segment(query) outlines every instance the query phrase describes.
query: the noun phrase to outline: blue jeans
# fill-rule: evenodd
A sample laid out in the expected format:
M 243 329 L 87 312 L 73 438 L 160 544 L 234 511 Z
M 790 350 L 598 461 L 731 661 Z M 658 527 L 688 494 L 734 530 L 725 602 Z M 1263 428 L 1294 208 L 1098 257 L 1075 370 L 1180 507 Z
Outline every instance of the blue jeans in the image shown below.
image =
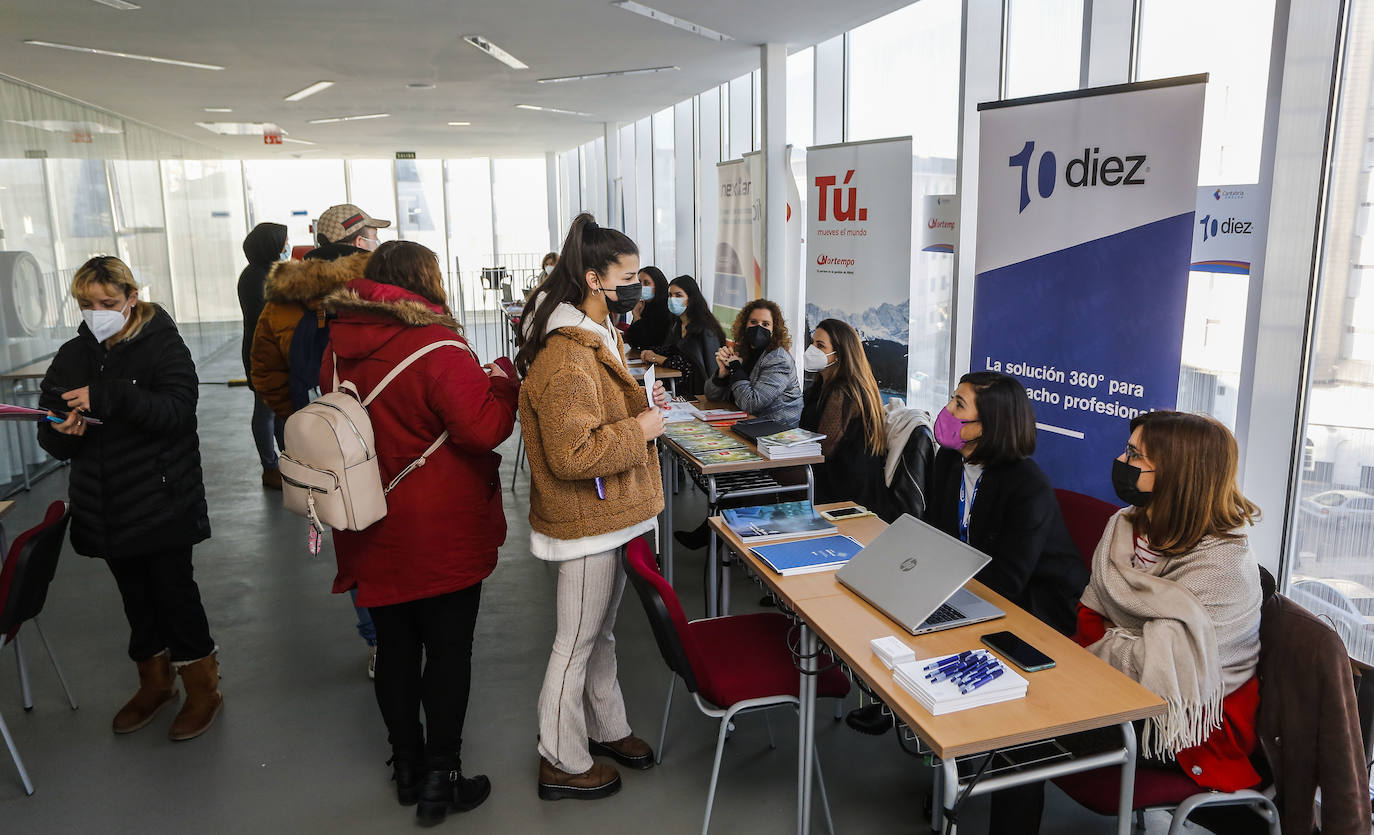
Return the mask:
M 369 609 L 356 606 L 357 592 L 356 587 L 349 591 L 358 619 L 356 626 L 359 634 L 369 647 L 375 647 L 377 643 L 376 632 Z
M 277 420 L 273 411 L 255 391 L 251 426 L 255 444 L 260 458 L 261 464 L 264 469 L 274 468 L 278 466 L 278 458 L 277 449 L 281 447 L 281 432 L 284 422 Z

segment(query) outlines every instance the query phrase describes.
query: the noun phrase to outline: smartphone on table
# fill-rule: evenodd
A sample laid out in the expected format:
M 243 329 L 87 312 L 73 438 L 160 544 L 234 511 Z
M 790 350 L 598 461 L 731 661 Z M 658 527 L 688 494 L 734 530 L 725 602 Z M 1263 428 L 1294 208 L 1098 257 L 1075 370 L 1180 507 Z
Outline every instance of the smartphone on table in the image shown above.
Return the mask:
M 852 506 L 828 510 L 824 510 L 820 511 L 820 515 L 824 518 L 830 521 L 834 522 L 876 515 L 862 506 Z
M 1010 631 L 1002 631 L 981 636 L 981 642 L 1026 672 L 1035 672 L 1055 667 L 1055 661 Z

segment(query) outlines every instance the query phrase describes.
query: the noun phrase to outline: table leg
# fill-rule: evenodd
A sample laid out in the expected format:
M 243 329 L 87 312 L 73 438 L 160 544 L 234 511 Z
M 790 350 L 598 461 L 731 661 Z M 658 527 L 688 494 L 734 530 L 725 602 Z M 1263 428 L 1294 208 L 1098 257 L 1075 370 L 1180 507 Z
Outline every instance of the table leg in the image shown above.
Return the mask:
M 817 643 L 815 635 L 806 622 L 800 624 L 799 647 L 800 661 L 799 714 L 799 730 L 798 827 L 799 835 L 809 835 L 811 800 L 814 760 L 814 723 L 816 688 L 816 677 L 813 673 L 817 666 L 816 651 Z
M 719 615 L 719 582 L 720 568 L 717 550 L 717 537 L 715 529 L 711 527 L 706 558 L 707 565 L 706 598 L 705 604 L 707 618 L 713 618 Z M 718 498 L 715 476 L 707 476 L 708 492 L 707 518 L 716 515 Z
M 671 587 L 673 583 L 674 542 L 673 535 L 673 494 L 670 487 L 673 476 L 674 457 L 661 442 L 659 448 L 661 475 L 663 479 L 664 497 L 663 530 L 661 534 L 662 569 L 664 577 Z
M 806 465 L 805 469 L 807 481 L 807 493 L 808 501 L 814 506 L 815 499 L 814 494 L 814 473 L 811 465 Z
M 960 789 L 957 760 L 951 757 L 943 760 L 940 765 L 937 783 L 938 792 L 934 796 L 934 812 L 932 818 L 933 828 L 939 832 L 945 832 L 944 809 L 953 809 L 957 802 Z M 957 825 L 951 821 L 946 835 L 954 835 L 957 831 Z
M 1137 740 L 1132 722 L 1124 722 L 1119 726 L 1122 733 L 1125 751 L 1125 758 L 1122 765 L 1117 826 L 1117 835 L 1131 835 L 1133 815 L 1133 797 L 1137 755 Z

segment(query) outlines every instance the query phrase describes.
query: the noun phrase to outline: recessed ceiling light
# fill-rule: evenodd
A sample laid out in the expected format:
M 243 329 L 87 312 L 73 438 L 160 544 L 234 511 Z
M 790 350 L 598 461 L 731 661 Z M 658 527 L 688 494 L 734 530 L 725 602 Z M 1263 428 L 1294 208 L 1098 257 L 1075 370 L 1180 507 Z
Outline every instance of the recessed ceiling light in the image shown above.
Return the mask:
M 124 0 L 95 0 L 93 1 L 101 4 L 121 11 L 142 9 L 140 5 Z
M 526 104 L 518 104 L 514 107 L 520 109 L 561 114 L 565 115 L 588 116 L 592 115 L 589 113 L 581 112 L 549 107 L 538 106 Z
M 732 37 L 716 31 L 631 0 L 616 0 L 612 4 L 625 10 L 675 27 L 714 41 L 722 41 L 733 40 Z
M 435 83 L 419 82 L 407 83 L 407 89 L 417 91 L 432 90 L 436 88 Z
M 652 74 L 680 70 L 679 66 L 663 66 L 658 67 L 612 71 L 538 79 L 538 83 L 556 83 L 587 80 L 616 77 Z
M 299 101 L 333 86 L 335 82 L 331 81 L 319 81 L 311 85 L 285 97 L 284 101 L 291 102 Z
M 19 120 L 7 119 L 6 121 L 13 124 L 54 133 L 60 133 L 70 131 L 92 134 L 122 134 L 121 129 L 90 121 L 50 120 Z
M 447 123 L 450 126 L 469 126 L 472 124 L 468 121 L 451 121 Z
M 390 114 L 384 113 L 375 114 L 357 115 L 309 120 L 309 124 L 324 124 L 375 119 L 390 117 Z
M 231 113 L 233 112 L 232 108 L 224 107 L 207 107 L 203 108 L 204 112 L 215 113 Z
M 480 35 L 465 35 L 463 40 L 510 67 L 514 69 L 529 69 L 527 65 Z
M 267 132 L 269 128 L 282 133 L 273 123 L 249 122 L 195 122 L 196 125 L 210 132 L 226 136 L 244 136 L 255 135 L 260 136 Z
M 35 40 L 25 40 L 24 44 L 72 51 L 164 64 L 216 71 L 226 69 L 222 66 L 159 57 L 113 51 L 81 46 Z
M 283 136 L 281 140 L 285 143 L 308 145 L 316 145 L 317 143 L 310 141 Z

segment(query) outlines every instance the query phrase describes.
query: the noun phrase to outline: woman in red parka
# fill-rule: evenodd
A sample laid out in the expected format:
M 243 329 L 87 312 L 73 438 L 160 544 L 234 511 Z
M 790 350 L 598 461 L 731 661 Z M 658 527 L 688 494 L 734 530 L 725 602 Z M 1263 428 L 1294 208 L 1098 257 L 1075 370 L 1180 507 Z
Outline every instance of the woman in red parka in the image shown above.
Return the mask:
M 425 825 L 441 822 L 448 812 L 476 808 L 491 791 L 486 776 L 466 778 L 461 775 L 460 745 L 471 680 L 471 649 L 482 581 L 493 571 L 506 532 L 495 448 L 512 434 L 519 386 L 497 366 L 481 366 L 469 348 L 438 347 L 407 367 L 369 407 L 383 483 L 389 482 L 447 430 L 450 439 L 388 494 L 388 516 L 365 530 L 335 532 L 338 571 L 334 592 L 358 588 L 358 605 L 370 608 L 377 632 L 376 697 L 389 733 L 398 799 L 403 806 L 418 802 L 417 817 Z M 352 281 L 326 299 L 326 308 L 336 314 L 321 374 L 322 389 L 331 391 L 336 363 L 339 381 L 352 381 L 364 398 L 402 360 L 431 342 L 463 339 L 446 303 L 438 261 L 433 251 L 413 242 L 387 242 L 371 255 L 362 279 Z M 425 707 L 426 727 L 420 724 L 420 704 Z

